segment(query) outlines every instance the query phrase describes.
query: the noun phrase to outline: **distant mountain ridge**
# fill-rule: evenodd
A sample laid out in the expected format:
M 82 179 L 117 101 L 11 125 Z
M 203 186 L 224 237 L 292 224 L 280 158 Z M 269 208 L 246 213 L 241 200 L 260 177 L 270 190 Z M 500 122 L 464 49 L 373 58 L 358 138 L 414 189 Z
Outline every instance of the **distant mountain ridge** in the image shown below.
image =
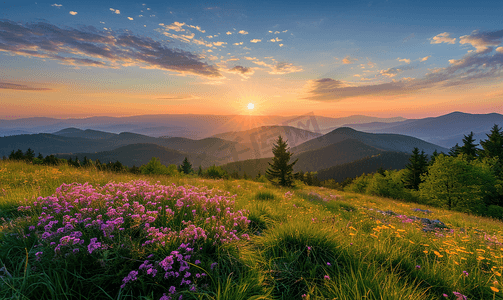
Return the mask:
M 503 115 L 498 113 L 482 114 L 471 114 L 460 112 L 453 112 L 448 114 L 437 117 L 432 117 L 421 119 L 409 120 L 393 123 L 348 124 L 346 126 L 354 129 L 371 133 L 390 133 L 401 134 L 416 137 L 437 144 L 446 148 L 450 148 L 457 143 L 461 144 L 464 135 L 468 135 L 471 132 L 478 133 L 478 142 L 480 138 L 485 139 L 491 128 L 495 123 L 503 128 Z
M 317 149 L 349 139 L 354 139 L 360 141 L 369 146 L 386 151 L 394 151 L 410 153 L 416 147 L 428 154 L 430 154 L 437 150 L 437 152 L 447 152 L 448 149 L 424 141 L 413 137 L 397 134 L 378 134 L 361 132 L 348 127 L 343 127 L 334 130 L 320 137 L 311 140 L 291 149 L 294 154 Z

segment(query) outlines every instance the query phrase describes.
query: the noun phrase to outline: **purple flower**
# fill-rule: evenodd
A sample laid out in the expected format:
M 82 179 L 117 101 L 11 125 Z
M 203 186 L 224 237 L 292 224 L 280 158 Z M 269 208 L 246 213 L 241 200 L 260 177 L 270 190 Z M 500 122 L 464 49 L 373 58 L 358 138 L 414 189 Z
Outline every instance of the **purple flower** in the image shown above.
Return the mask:
M 457 297 L 456 300 L 467 300 L 468 298 L 464 295 L 458 292 L 453 292 L 453 294 Z
M 326 280 L 330 280 L 330 279 L 329 275 L 325 275 L 324 278 Z
M 414 268 L 419 269 L 422 267 L 420 265 L 415 265 L 417 266 Z
M 464 271 L 462 272 L 464 276 L 468 277 L 469 275 L 470 274 L 466 271 Z
M 215 266 L 219 265 L 215 262 L 211 264 L 210 269 L 213 270 Z
M 442 296 L 446 298 L 448 298 L 448 295 L 444 293 Z
M 175 294 L 176 293 L 176 289 L 175 286 L 171 286 L 169 289 L 170 294 Z
M 167 296 L 164 292 L 163 295 L 159 300 L 170 300 L 173 299 L 169 296 Z

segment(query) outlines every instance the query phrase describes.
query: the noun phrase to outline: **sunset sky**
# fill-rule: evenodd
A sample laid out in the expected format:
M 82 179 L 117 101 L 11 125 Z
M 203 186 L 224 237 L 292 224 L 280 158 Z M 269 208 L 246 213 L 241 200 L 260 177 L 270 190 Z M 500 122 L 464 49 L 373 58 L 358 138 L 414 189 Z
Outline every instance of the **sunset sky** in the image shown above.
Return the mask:
M 358 1 L 231 1 L 227 2 L 183 1 L 136 2 L 132 1 L 49 1 L 0 0 L 0 119 L 13 119 L 23 117 L 56 117 L 123 116 L 147 114 L 294 115 L 310 113 L 330 117 L 342 117 L 356 114 L 383 117 L 423 118 L 458 111 L 470 113 L 503 113 L 503 1 L 488 0 L 472 1 L 411 1 L 398 0 Z

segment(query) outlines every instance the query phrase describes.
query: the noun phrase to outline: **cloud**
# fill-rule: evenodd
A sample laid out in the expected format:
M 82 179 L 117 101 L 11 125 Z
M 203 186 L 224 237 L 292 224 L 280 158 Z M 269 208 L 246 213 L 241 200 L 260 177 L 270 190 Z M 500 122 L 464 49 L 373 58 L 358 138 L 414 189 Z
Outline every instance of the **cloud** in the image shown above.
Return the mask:
M 381 69 L 380 74 L 389 78 L 395 77 L 398 73 L 402 72 L 403 70 L 396 68 L 390 68 L 386 70 L 382 70 Z
M 398 61 L 408 63 L 406 64 L 410 64 L 410 61 L 412 60 L 408 59 L 403 59 L 397 58 Z
M 59 8 L 63 6 L 62 4 L 55 4 L 57 3 L 51 5 L 51 6 Z
M 128 20 L 133 20 L 133 18 L 132 17 L 128 17 L 127 16 Z
M 291 63 L 284 62 L 280 62 L 275 65 L 269 73 L 270 74 L 286 74 L 290 73 L 303 71 L 302 67 L 295 66 Z
M 279 47 L 283 47 L 285 45 L 283 44 L 279 44 Z
M 157 98 L 155 99 L 162 100 L 183 100 L 183 101 L 199 99 L 199 97 L 192 95 L 185 95 L 181 96 L 170 96 Z
M 228 35 L 232 35 L 232 32 L 229 31 L 225 33 Z
M 351 64 L 358 60 L 359 59 L 353 58 L 352 59 L 349 55 L 347 56 L 342 60 L 343 64 Z
M 114 12 L 116 14 L 120 14 L 120 10 L 116 10 L 112 8 L 110 8 L 110 11 Z
M 428 60 L 431 56 L 432 55 L 428 56 L 427 56 L 420 59 L 420 62 L 423 62 Z
M 495 51 L 494 53 L 485 51 L 469 53 L 460 59 L 451 59 L 448 67 L 431 70 L 421 78 L 404 78 L 387 83 L 359 86 L 354 86 L 344 85 L 342 82 L 329 78 L 307 81 L 310 95 L 304 99 L 322 101 L 339 101 L 342 99 L 360 96 L 377 95 L 395 95 L 412 93 L 422 89 L 450 87 L 473 83 L 481 81 L 487 82 L 491 80 L 500 80 L 503 75 L 503 51 Z M 392 68 L 379 72 L 385 76 L 392 77 L 405 69 Z
M 77 15 L 78 13 L 74 11 L 70 11 L 69 14 L 73 15 Z
M 275 39 L 271 39 L 268 41 L 273 42 L 278 42 L 283 40 L 281 38 L 280 40 L 277 36 Z
M 441 33 L 431 39 L 430 43 L 432 44 L 447 43 L 451 44 L 455 44 L 456 38 L 450 38 L 450 34 L 447 32 L 443 32 L 445 33 Z
M 227 42 L 223 42 L 219 41 L 220 42 L 213 42 L 212 44 L 215 46 L 221 46 L 227 44 Z
M 25 85 L 15 84 L 3 82 L 0 82 L 0 89 L 9 89 L 18 90 L 37 91 L 45 91 L 50 90 L 52 89 L 46 88 L 36 88 Z
M 480 53 L 486 51 L 492 51 L 491 47 L 499 45 L 503 40 L 503 29 L 498 31 L 490 32 L 484 32 L 480 33 L 477 31 L 472 32 L 472 34 L 463 36 L 460 37 L 460 44 L 469 44 L 476 48 L 476 52 Z
M 202 33 L 204 33 L 207 31 L 203 30 L 202 30 L 200 26 L 188 25 L 187 25 L 188 27 L 193 28 L 197 30 Z
M 238 33 L 243 35 L 247 35 L 248 33 L 248 32 L 244 30 L 240 30 Z
M 257 43 L 263 41 L 260 39 L 253 39 L 249 41 L 252 43 Z
M 235 43 L 232 45 L 243 45 L 243 42 L 238 42 L 240 43 Z
M 165 26 L 164 27 L 167 31 L 172 30 L 177 32 L 181 32 L 186 30 L 181 27 L 185 25 L 185 23 L 175 22 L 173 22 L 173 23 L 169 25 L 165 25 L 162 23 L 158 24 L 161 26 Z
M 189 52 L 177 49 L 169 48 L 164 44 L 147 37 L 128 34 L 117 34 L 99 31 L 93 27 L 86 27 L 82 29 L 63 28 L 44 22 L 22 24 L 8 21 L 0 21 L 0 50 L 9 54 L 51 59 L 69 65 L 108 68 L 118 68 L 130 66 L 138 66 L 142 68 L 155 69 L 192 74 L 204 77 L 218 77 L 222 76 L 217 68 L 202 61 L 199 56 Z
M 503 47 L 499 47 L 494 50 L 498 51 L 496 52 L 503 53 Z
M 281 31 L 284 33 L 285 33 L 289 30 L 283 30 L 285 31 Z
M 254 74 L 254 70 L 253 68 L 245 67 L 237 65 L 232 68 L 227 70 L 227 72 L 237 74 L 246 79 L 248 79 L 250 75 L 252 75 Z

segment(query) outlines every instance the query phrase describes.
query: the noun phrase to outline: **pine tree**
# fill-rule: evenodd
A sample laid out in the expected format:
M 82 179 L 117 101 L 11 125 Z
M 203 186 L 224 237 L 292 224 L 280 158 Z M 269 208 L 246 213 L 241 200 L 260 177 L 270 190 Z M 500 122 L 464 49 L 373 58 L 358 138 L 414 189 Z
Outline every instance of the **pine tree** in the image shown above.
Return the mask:
M 463 146 L 460 147 L 460 153 L 463 154 L 467 155 L 468 159 L 471 160 L 475 159 L 477 157 L 477 153 L 478 151 L 476 147 L 479 144 L 475 144 L 475 140 L 473 137 L 474 133 L 472 131 L 469 135 L 465 135 L 462 141 L 463 141 Z
M 259 170 L 258 173 L 255 179 L 256 180 L 257 180 L 261 177 L 261 173 Z
M 461 152 L 460 151 L 460 147 L 457 142 L 456 145 L 451 148 L 450 149 L 449 153 L 448 154 L 449 156 L 454 157 L 458 156 Z
M 285 143 L 280 135 L 278 138 L 277 143 L 273 145 L 272 151 L 274 155 L 272 165 L 269 161 L 269 167 L 266 172 L 266 176 L 268 180 L 277 185 L 284 186 L 293 186 L 293 168 L 294 164 L 298 161 L 298 159 L 289 165 L 289 161 L 293 153 L 290 152 L 286 141 Z
M 402 180 L 406 188 L 417 190 L 419 189 L 419 185 L 422 181 L 421 179 L 421 175 L 427 172 L 428 161 L 427 160 L 427 155 L 422 150 L 419 154 L 419 150 L 416 146 L 412 151 L 412 155 L 409 159 L 409 163 L 406 167 L 406 171 Z
M 27 148 L 29 149 L 25 152 L 24 157 L 24 159 L 31 162 L 35 156 L 35 152 L 30 148 Z
M 192 166 L 188 160 L 188 159 L 186 156 L 180 168 L 183 173 L 188 174 L 192 172 L 193 172 Z
M 36 158 L 43 160 L 44 157 L 43 156 L 39 151 L 38 157 Z
M 435 148 L 435 151 L 433 152 L 431 157 L 430 160 L 429 164 L 430 166 L 434 164 L 432 163 L 434 163 L 436 158 L 440 155 L 440 152 L 439 154 Z
M 243 179 L 248 180 L 249 178 L 249 177 L 246 172 L 244 172 Z
M 496 157 L 503 160 L 503 133 L 501 128 L 496 124 L 492 128 L 490 134 L 486 134 L 487 136 L 487 140 L 481 140 L 480 143 L 483 149 L 480 152 L 481 157 L 486 157 L 491 158 Z
M 198 176 L 202 176 L 203 175 L 203 171 L 201 165 L 200 165 L 198 169 Z

